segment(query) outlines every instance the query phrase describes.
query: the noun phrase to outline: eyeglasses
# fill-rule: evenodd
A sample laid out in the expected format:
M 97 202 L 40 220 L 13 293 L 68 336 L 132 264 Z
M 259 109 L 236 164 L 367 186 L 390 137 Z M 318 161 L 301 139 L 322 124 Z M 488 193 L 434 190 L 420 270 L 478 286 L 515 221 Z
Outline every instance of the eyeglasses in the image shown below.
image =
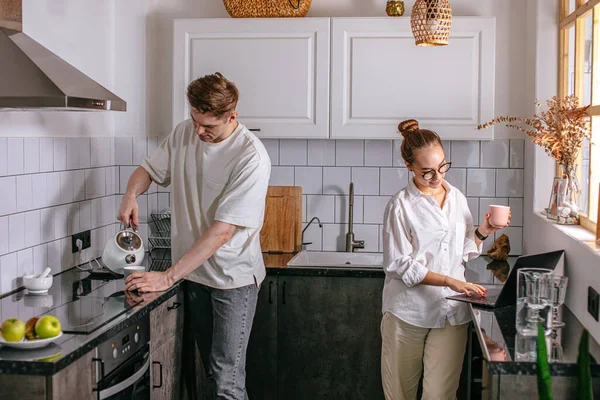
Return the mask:
M 428 181 L 433 179 L 436 175 L 436 170 L 429 170 L 421 175 L 424 180 Z M 437 170 L 440 174 L 444 174 L 445 173 L 451 168 L 452 162 L 447 162 L 439 167 Z

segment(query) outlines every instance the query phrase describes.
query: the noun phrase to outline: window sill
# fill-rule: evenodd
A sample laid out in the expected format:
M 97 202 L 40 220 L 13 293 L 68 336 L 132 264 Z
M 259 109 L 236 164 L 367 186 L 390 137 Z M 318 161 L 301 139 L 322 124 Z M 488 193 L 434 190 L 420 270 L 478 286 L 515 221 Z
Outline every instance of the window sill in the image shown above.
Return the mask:
M 534 215 L 539 218 L 553 228 L 550 229 L 556 229 L 574 240 L 580 242 L 593 253 L 600 257 L 600 245 L 596 244 L 595 235 L 590 231 L 586 229 L 579 225 L 563 225 L 555 223 L 544 215 L 538 212 Z

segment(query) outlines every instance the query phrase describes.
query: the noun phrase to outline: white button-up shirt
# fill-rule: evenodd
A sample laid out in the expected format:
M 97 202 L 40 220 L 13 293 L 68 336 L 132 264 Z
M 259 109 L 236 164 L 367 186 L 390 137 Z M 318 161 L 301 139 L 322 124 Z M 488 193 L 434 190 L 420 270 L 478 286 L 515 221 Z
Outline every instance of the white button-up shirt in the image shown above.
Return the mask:
M 456 292 L 448 288 L 420 284 L 430 270 L 465 282 L 465 269 L 462 263 L 480 255 L 482 248 L 475 245 L 473 220 L 465 197 L 460 191 L 444 181 L 443 185 L 446 189 L 446 197 L 441 209 L 433 195 L 422 194 L 411 179 L 410 184 L 392 197 L 385 210 L 383 232 L 383 266 L 386 276 L 383 293 L 383 312 L 389 312 L 409 324 L 426 328 L 443 328 L 447 318 L 451 325 L 460 325 L 470 321 L 468 304 L 445 299 Z

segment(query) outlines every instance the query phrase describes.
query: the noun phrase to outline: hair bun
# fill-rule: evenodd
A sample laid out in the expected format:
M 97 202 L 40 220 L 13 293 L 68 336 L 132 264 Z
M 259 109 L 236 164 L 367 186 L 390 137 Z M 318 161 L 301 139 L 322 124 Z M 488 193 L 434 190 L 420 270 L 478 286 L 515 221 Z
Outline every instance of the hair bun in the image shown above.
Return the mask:
M 413 119 L 408 119 L 410 120 L 406 120 L 399 123 L 398 128 L 399 132 L 401 133 L 403 137 L 405 137 L 411 132 L 418 131 L 419 129 L 419 125 L 418 121 Z

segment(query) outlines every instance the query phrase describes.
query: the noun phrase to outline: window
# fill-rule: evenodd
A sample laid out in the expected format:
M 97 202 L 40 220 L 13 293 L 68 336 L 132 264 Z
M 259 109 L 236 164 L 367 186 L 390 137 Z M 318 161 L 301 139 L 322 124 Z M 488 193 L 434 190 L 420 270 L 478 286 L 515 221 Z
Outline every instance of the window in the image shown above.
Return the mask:
M 582 106 L 590 104 L 589 113 L 591 117 L 592 141 L 596 145 L 590 145 L 589 140 L 584 141 L 578 164 L 578 175 L 581 188 L 580 203 L 580 222 L 582 226 L 595 232 L 598 219 L 598 203 L 600 179 L 600 0 L 560 0 L 559 49 L 559 63 L 558 96 L 563 97 L 569 94 L 575 94 L 579 99 Z

